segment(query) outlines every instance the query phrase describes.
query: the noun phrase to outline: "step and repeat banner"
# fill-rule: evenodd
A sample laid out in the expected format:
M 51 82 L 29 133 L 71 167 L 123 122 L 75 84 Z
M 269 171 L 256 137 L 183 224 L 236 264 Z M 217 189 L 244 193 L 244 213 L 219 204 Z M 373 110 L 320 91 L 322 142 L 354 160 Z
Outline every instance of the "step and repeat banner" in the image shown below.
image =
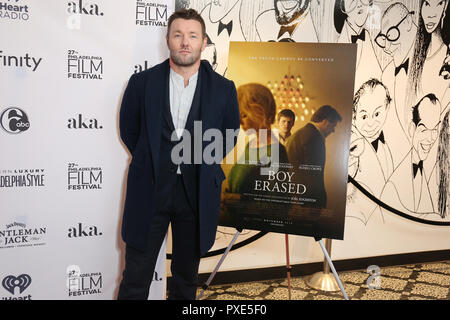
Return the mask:
M 0 146 L 0 299 L 115 299 L 123 268 L 124 245 L 120 236 L 121 219 L 127 169 L 130 157 L 120 139 L 118 129 L 118 114 L 122 95 L 130 76 L 166 59 L 168 55 L 165 42 L 167 20 L 174 9 L 174 1 L 158 0 L 119 1 L 1 0 L 0 5 Z M 150 296 L 154 299 L 165 299 L 165 247 L 163 245 Z

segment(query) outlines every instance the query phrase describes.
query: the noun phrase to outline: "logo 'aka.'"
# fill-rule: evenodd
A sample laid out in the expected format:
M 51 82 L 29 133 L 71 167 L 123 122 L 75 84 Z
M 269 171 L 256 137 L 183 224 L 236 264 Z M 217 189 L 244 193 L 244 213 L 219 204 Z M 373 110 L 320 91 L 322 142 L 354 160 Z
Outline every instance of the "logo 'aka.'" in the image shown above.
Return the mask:
M 14 290 L 17 286 L 20 290 L 20 294 L 21 293 L 31 284 L 31 277 L 26 274 L 22 274 L 17 277 L 10 275 L 5 277 L 2 282 L 2 286 L 8 291 L 12 294 L 14 295 Z

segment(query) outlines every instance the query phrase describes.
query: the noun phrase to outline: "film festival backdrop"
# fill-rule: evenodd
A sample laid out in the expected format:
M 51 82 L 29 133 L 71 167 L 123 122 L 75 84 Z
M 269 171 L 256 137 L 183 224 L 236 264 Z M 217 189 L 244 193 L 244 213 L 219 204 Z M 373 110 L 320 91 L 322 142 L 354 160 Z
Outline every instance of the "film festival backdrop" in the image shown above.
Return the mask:
M 345 217 L 337 228 L 346 232 L 328 236 L 345 239 L 333 243 L 333 260 L 449 249 L 448 135 L 449 93 L 449 1 L 399 0 L 300 0 L 296 1 L 204 0 L 152 0 L 120 1 L 0 0 L 0 88 L 0 138 L 2 153 L 0 160 L 0 299 L 110 299 L 115 297 L 123 266 L 124 245 L 120 237 L 121 216 L 127 167 L 130 157 L 118 136 L 118 113 L 122 95 L 130 75 L 148 68 L 168 57 L 164 39 L 168 15 L 176 8 L 191 7 L 200 11 L 207 25 L 208 45 L 203 55 L 217 72 L 235 80 L 238 85 L 256 81 L 271 91 L 275 98 L 277 111 L 288 108 L 296 114 L 293 135 L 306 125 L 321 105 L 337 103 L 340 111 L 352 110 L 351 139 L 348 143 L 348 175 Z M 356 43 L 357 49 L 353 105 L 340 105 L 329 89 L 317 90 L 321 77 L 331 74 L 324 82 L 341 86 L 341 77 L 330 72 L 316 74 L 288 61 L 276 65 L 263 77 L 240 80 L 227 56 L 232 41 L 245 42 L 265 42 Z M 252 269 L 285 265 L 284 234 L 269 233 L 258 240 L 230 253 L 220 270 Z M 290 236 L 291 265 L 322 261 L 324 256 L 311 237 Z M 166 273 L 170 274 L 162 252 L 150 298 L 164 299 Z M 235 231 L 232 227 L 219 226 L 213 251 L 226 247 Z M 220 256 L 214 255 L 201 260 L 200 273 L 211 273 Z M 238 241 L 243 241 L 258 233 L 260 228 L 243 231 Z M 280 56 L 267 49 L 250 56 L 255 58 Z M 335 148 L 334 141 L 344 124 L 326 142 L 327 151 Z M 280 170 L 277 180 L 287 179 L 293 172 Z M 334 184 L 327 178 L 325 188 L 332 198 Z M 326 170 L 332 163 L 327 153 Z M 271 130 L 278 125 L 275 118 Z M 241 129 L 239 139 L 245 139 Z

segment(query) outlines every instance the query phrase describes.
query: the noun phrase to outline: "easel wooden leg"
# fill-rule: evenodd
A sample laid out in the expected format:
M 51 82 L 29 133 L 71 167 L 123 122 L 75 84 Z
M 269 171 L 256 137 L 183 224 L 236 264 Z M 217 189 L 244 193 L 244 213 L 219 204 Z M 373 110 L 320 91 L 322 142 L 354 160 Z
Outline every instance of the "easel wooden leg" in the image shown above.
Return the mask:
M 289 253 L 289 239 L 288 234 L 285 234 L 286 255 L 286 262 L 287 272 L 288 290 L 288 299 L 291 300 L 291 284 L 290 279 L 291 271 Z

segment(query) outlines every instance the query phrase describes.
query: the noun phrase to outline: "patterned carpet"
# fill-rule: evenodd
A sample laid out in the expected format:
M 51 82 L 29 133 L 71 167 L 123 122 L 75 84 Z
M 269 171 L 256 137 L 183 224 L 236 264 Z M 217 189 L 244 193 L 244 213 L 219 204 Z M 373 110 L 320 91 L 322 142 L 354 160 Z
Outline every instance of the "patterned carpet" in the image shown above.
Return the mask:
M 339 275 L 350 300 L 450 300 L 450 261 L 390 267 L 381 268 L 379 280 L 380 289 L 369 289 L 367 283 L 369 276 L 366 270 L 342 272 Z M 207 300 L 288 300 L 288 286 L 287 279 L 280 279 L 267 281 L 211 286 L 206 290 L 202 299 Z M 343 299 L 342 292 L 325 292 L 316 290 L 308 286 L 306 282 L 309 277 L 291 278 L 291 300 L 328 300 Z

